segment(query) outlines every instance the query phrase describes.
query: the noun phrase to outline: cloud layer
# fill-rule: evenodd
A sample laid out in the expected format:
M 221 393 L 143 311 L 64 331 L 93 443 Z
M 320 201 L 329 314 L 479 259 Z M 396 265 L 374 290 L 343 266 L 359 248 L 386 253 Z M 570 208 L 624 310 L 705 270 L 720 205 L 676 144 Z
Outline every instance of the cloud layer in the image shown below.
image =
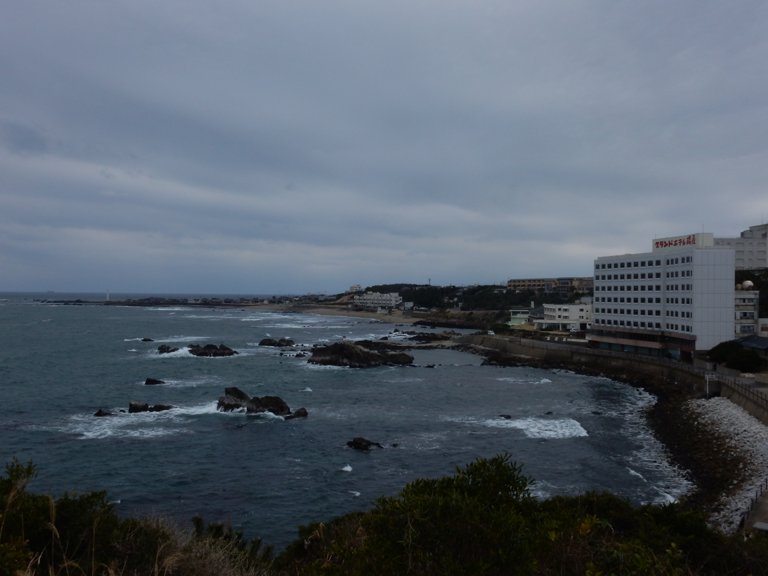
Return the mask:
M 0 290 L 100 290 L 151 292 L 291 293 L 344 291 L 349 285 L 400 281 L 457 284 L 502 282 L 511 277 L 589 275 L 595 256 L 648 250 L 653 237 L 705 231 L 728 237 L 768 219 L 768 77 L 763 73 L 768 59 L 768 5 L 762 2 L 504 2 L 234 1 L 217 4 L 189 0 L 93 2 L 43 0 L 9 4 L 0 30 Z

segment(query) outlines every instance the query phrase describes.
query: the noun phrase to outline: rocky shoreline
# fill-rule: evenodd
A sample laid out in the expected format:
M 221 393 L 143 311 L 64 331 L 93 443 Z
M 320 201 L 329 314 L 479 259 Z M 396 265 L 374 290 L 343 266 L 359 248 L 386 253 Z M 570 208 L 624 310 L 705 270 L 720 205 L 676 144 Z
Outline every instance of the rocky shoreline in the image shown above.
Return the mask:
M 656 397 L 656 401 L 646 414 L 648 425 L 666 450 L 669 460 L 683 471 L 695 488 L 679 501 L 682 507 L 704 514 L 711 526 L 725 533 L 732 533 L 741 527 L 756 495 L 768 479 L 768 428 L 737 405 L 724 398 L 717 397 L 705 399 L 698 393 L 673 381 L 629 375 L 624 368 L 618 373 L 565 363 L 506 354 L 499 350 L 471 346 L 462 348 L 483 355 L 489 363 L 504 365 L 527 365 L 542 368 L 561 368 L 584 374 L 605 376 L 645 390 Z
M 762 493 L 768 474 L 768 427 L 741 408 L 727 399 L 716 397 L 716 398 L 691 400 L 686 403 L 687 408 L 707 429 L 717 431 L 723 438 L 725 452 L 735 456 L 734 468 L 730 470 L 732 477 L 731 485 L 710 511 L 709 521 L 712 525 L 727 533 L 734 532 L 742 527 L 746 515 L 750 510 L 756 496 Z

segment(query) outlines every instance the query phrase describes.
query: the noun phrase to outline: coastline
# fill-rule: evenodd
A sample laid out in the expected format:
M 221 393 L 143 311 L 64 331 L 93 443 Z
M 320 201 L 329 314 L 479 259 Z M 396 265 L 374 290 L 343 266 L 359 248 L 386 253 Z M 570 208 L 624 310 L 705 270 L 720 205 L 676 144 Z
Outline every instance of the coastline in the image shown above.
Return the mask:
M 380 322 L 396 324 L 413 324 L 422 319 L 420 318 L 404 314 L 399 310 L 395 310 L 390 313 L 385 313 L 353 309 L 346 306 L 313 304 L 306 304 L 302 303 L 292 304 L 262 303 L 247 305 L 247 308 L 257 309 L 277 313 L 284 313 L 289 314 L 294 313 L 313 314 L 331 316 L 343 316 L 367 319 Z
M 661 380 L 633 378 L 623 374 L 606 374 L 610 377 L 647 391 L 655 396 L 656 401 L 646 415 L 649 427 L 665 448 L 668 458 L 686 474 L 694 486 L 694 490 L 681 500 L 680 505 L 705 515 L 710 525 L 724 533 L 732 533 L 742 528 L 746 517 L 750 512 L 755 496 L 768 479 L 768 428 L 741 408 L 727 399 L 718 397 L 706 399 L 673 383 Z M 326 315 L 354 316 L 384 322 L 413 324 L 419 319 L 396 313 L 392 315 L 325 306 L 260 305 L 266 310 L 277 312 L 296 312 Z M 569 366 L 573 371 L 584 372 L 585 366 Z M 484 354 L 481 349 L 470 347 L 475 353 Z M 553 367 L 562 367 L 562 363 L 552 363 Z M 537 360 L 532 365 L 548 364 Z M 515 362 L 522 360 L 516 356 Z

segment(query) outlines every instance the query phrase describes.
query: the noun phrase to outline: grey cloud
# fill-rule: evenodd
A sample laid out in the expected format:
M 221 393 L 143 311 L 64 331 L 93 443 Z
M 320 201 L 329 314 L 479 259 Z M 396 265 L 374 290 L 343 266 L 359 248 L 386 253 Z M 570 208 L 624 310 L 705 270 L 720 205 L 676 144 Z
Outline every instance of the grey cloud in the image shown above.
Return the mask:
M 48 144 L 43 134 L 32 126 L 9 121 L 0 122 L 0 134 L 3 143 L 7 150 L 13 153 L 20 154 L 38 154 L 45 153 L 48 149 Z
M 210 291 L 339 290 L 357 282 L 424 280 L 461 284 L 528 275 L 588 274 L 593 258 L 610 250 L 646 250 L 650 237 L 704 229 L 730 236 L 768 216 L 764 183 L 767 177 L 766 80 L 760 72 L 768 55 L 768 8 L 761 2 L 583 2 L 389 3 L 234 2 L 214 7 L 202 2 L 118 2 L 108 5 L 80 1 L 20 3 L 0 25 L 0 197 L 0 230 L 16 230 L 0 236 L 6 288 L 33 288 L 66 280 L 71 288 L 106 281 L 89 275 L 95 261 L 116 291 L 121 283 L 139 290 L 173 290 L 173 280 Z

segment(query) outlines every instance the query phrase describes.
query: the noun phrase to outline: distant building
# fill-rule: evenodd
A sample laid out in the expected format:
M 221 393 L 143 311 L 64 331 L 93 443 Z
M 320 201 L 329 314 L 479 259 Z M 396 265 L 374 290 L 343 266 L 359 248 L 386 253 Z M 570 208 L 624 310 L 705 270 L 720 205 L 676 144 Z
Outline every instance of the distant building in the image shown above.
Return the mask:
M 366 310 L 391 309 L 398 307 L 403 301 L 402 297 L 397 293 L 388 293 L 366 292 L 361 295 L 354 296 L 353 301 L 353 305 L 358 308 Z
M 735 251 L 735 267 L 737 270 L 746 269 L 757 269 L 768 268 L 768 224 L 751 226 L 748 230 L 742 231 L 739 238 L 715 238 L 715 246 L 731 248 Z
M 598 257 L 594 265 L 594 291 L 593 320 L 588 339 L 592 346 L 661 356 L 690 359 L 696 350 L 707 350 L 721 342 L 733 339 L 735 332 L 735 256 L 734 249 L 715 247 L 713 234 L 702 233 L 653 240 L 651 252 Z
M 360 284 L 356 284 L 351 286 L 350 287 L 347 291 L 348 294 L 354 293 L 358 293 L 363 292 L 363 288 Z
M 507 324 L 512 327 L 519 326 L 529 323 L 532 310 L 533 306 L 532 302 L 530 308 L 526 307 L 513 308 L 509 310 L 510 314 L 510 318 Z
M 759 291 L 746 289 L 742 286 L 737 286 L 734 303 L 735 313 L 735 337 L 740 338 L 758 334 L 759 316 Z M 747 287 L 751 288 L 751 281 Z
M 511 279 L 507 281 L 507 289 L 517 292 L 532 292 L 555 293 L 565 296 L 572 294 L 586 294 L 591 292 L 593 287 L 593 279 L 590 277 L 561 277 L 559 278 L 537 278 Z

